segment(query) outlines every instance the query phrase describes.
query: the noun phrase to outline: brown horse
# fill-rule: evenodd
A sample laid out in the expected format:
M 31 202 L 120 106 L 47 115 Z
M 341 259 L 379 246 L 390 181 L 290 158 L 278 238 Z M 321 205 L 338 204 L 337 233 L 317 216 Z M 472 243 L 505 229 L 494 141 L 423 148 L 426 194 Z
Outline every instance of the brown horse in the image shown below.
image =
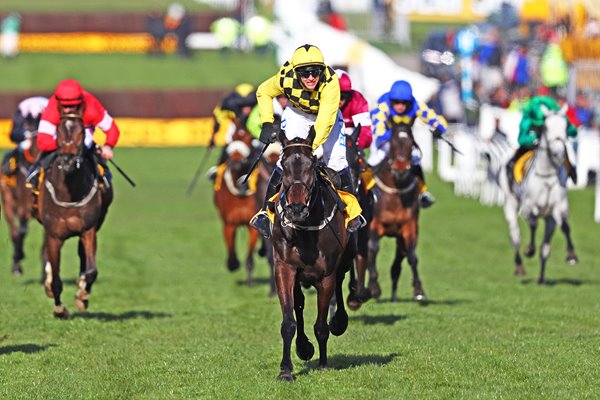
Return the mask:
M 419 192 L 416 177 L 411 171 L 411 156 L 414 140 L 411 128 L 405 125 L 397 125 L 393 127 L 389 154 L 381 164 L 376 168 L 375 179 L 377 185 L 381 191 L 381 195 L 374 208 L 374 215 L 371 224 L 371 233 L 369 243 L 369 268 L 375 270 L 380 238 L 385 235 L 396 238 L 396 251 L 391 270 L 392 286 L 391 301 L 397 301 L 397 289 L 403 258 L 407 258 L 413 274 L 413 300 L 425 302 L 426 298 L 419 276 L 417 268 L 418 260 L 416 253 L 418 234 L 419 203 L 418 198 Z M 370 279 L 376 281 L 376 276 L 371 275 Z
M 40 181 L 39 205 L 37 216 L 45 230 L 42 261 L 46 272 L 44 285 L 47 295 L 54 298 L 54 316 L 61 319 L 68 319 L 69 313 L 61 301 L 62 283 L 60 276 L 60 252 L 65 240 L 71 237 L 79 237 L 78 251 L 80 262 L 80 275 L 77 282 L 78 290 L 75 297 L 75 305 L 81 311 L 85 311 L 88 307 L 90 293 L 97 276 L 96 256 L 97 242 L 97 233 L 104 220 L 113 196 L 112 187 L 107 187 L 103 190 L 99 189 L 98 176 L 98 169 L 91 153 L 84 145 L 84 126 L 81 113 L 62 115 L 57 131 L 57 149 L 56 157 Z
M 258 167 L 259 169 L 256 194 L 257 205 L 261 204 L 266 194 L 269 179 L 275 167 L 280 155 L 281 147 L 278 141 L 270 145 L 264 153 Z M 271 238 L 267 239 L 263 238 L 262 245 L 258 252 L 261 256 L 266 257 L 270 268 L 270 286 L 269 297 L 275 296 L 276 292 L 274 274 L 273 247 Z
M 249 222 L 258 209 L 255 193 L 247 184 L 243 185 L 239 181 L 247 169 L 247 161 L 252 151 L 252 137 L 241 123 L 237 123 L 237 129 L 233 136 L 232 142 L 227 145 L 228 158 L 224 168 L 217 176 L 215 185 L 214 202 L 223 223 L 223 231 L 228 253 L 226 265 L 230 271 L 236 271 L 240 266 L 235 247 L 235 240 L 236 232 L 239 227 L 248 227 L 248 251 L 246 260 L 247 278 L 248 287 L 253 285 L 253 277 L 254 261 L 253 256 L 259 234 L 255 229 L 250 229 Z
M 21 275 L 23 271 L 21 262 L 25 256 L 23 248 L 25 237 L 28 231 L 28 222 L 32 216 L 32 195 L 31 191 L 25 184 L 29 169 L 33 163 L 39 152 L 35 138 L 37 131 L 37 121 L 33 118 L 26 118 L 24 121 L 24 129 L 34 133 L 31 139 L 31 147 L 24 151 L 13 151 L 16 158 L 16 169 L 14 174 L 8 175 L 0 172 L 0 190 L 2 197 L 2 206 L 5 217 L 8 224 L 10 234 L 13 245 L 13 259 L 12 272 L 16 275 Z
M 317 173 L 317 162 L 311 149 L 315 134 L 312 129 L 306 140 L 298 138 L 289 141 L 281 133 L 283 178 L 279 196 L 275 203 L 275 218 L 272 235 L 274 251 L 276 285 L 283 316 L 281 331 L 283 342 L 283 354 L 280 367 L 279 380 L 292 381 L 291 341 L 296 333 L 296 354 L 303 360 L 309 360 L 314 354 L 314 348 L 304 332 L 304 297 L 301 286 L 313 285 L 317 291 L 318 312 L 314 330 L 319 346 L 319 368 L 327 368 L 327 344 L 329 333 L 340 335 L 345 332 L 348 322 L 348 316 L 344 308 L 342 285 L 345 273 L 352 261 L 346 253 L 348 238 L 344 214 L 338 207 L 336 199 Z M 327 321 L 330 299 L 335 291 L 338 308 L 328 326 Z

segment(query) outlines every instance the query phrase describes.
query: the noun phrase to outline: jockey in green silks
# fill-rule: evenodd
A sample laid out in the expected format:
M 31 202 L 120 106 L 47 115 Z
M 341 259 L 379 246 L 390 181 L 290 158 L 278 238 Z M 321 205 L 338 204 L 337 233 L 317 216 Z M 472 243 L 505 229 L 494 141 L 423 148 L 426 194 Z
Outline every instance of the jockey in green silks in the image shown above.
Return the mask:
M 561 108 L 556 100 L 551 97 L 545 96 L 534 96 L 523 109 L 523 115 L 519 127 L 519 131 L 518 142 L 520 147 L 518 148 L 508 164 L 508 170 L 510 181 L 513 177 L 513 169 L 517 161 L 528 152 L 532 151 L 537 144 L 543 128 L 545 118 L 542 106 L 546 107 L 549 111 L 557 111 Z M 566 114 L 567 122 L 567 137 L 577 137 L 576 118 L 570 109 Z M 576 175 L 575 168 L 567 159 L 567 171 L 570 177 L 576 182 Z

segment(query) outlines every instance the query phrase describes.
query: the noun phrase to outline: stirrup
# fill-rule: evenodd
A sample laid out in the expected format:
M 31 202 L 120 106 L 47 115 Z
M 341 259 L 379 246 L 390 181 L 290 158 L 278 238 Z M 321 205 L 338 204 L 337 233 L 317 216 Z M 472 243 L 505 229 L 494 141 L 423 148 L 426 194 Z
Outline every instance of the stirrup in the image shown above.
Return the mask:
M 366 219 L 365 219 L 362 215 L 362 214 L 348 222 L 347 227 L 348 233 L 352 233 L 360 229 L 366 225 Z
M 419 200 L 421 208 L 428 208 L 434 204 L 435 202 L 435 198 L 427 190 L 419 195 Z
M 252 227 L 256 229 L 261 235 L 267 239 L 271 238 L 271 222 L 265 210 L 260 210 L 257 214 L 253 216 L 249 223 Z

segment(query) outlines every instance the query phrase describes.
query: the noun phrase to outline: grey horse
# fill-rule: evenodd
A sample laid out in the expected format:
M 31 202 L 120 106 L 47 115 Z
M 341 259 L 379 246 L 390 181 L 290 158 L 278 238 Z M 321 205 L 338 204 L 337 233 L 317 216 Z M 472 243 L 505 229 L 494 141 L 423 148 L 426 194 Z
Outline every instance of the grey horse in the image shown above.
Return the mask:
M 567 120 L 565 116 L 567 109 L 566 104 L 558 111 L 552 111 L 543 107 L 545 122 L 530 165 L 521 184 L 510 186 L 507 173 L 500 173 L 499 183 L 505 195 L 504 214 L 509 226 L 509 232 L 515 254 L 516 276 L 525 274 L 520 252 L 521 237 L 518 222 L 518 213 L 522 215 L 529 225 L 531 234 L 530 241 L 524 252 L 525 256 L 532 257 L 535 253 L 535 234 L 539 217 L 545 219 L 544 237 L 540 249 L 541 268 L 538 283 L 542 285 L 545 281 L 545 267 L 551 251 L 550 241 L 557 225 L 560 226 L 567 239 L 567 261 L 571 264 L 577 263 L 577 259 L 571 237 L 570 227 L 568 223 L 569 209 L 564 173 L 564 164 L 567 156 L 566 143 Z M 506 172 L 506 164 L 502 172 Z

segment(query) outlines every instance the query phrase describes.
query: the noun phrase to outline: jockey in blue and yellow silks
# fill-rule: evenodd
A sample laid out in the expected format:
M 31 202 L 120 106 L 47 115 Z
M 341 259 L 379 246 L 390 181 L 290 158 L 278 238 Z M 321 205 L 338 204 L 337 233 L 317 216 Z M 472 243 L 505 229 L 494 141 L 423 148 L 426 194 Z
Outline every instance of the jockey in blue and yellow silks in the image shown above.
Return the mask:
M 446 133 L 447 123 L 443 117 L 437 114 L 423 102 L 418 101 L 414 98 L 411 85 L 402 79 L 394 83 L 389 92 L 385 93 L 378 99 L 377 106 L 371 111 L 371 115 L 374 140 L 370 148 L 369 165 L 375 167 L 384 159 L 389 149 L 389 142 L 392 132 L 392 124 L 412 126 L 417 117 L 432 128 L 435 137 L 439 137 Z M 421 207 L 426 208 L 432 205 L 436 201 L 427 190 L 423 172 L 420 164 L 421 156 L 420 150 L 415 145 L 413 149 L 411 162 L 413 173 L 418 177 Z

